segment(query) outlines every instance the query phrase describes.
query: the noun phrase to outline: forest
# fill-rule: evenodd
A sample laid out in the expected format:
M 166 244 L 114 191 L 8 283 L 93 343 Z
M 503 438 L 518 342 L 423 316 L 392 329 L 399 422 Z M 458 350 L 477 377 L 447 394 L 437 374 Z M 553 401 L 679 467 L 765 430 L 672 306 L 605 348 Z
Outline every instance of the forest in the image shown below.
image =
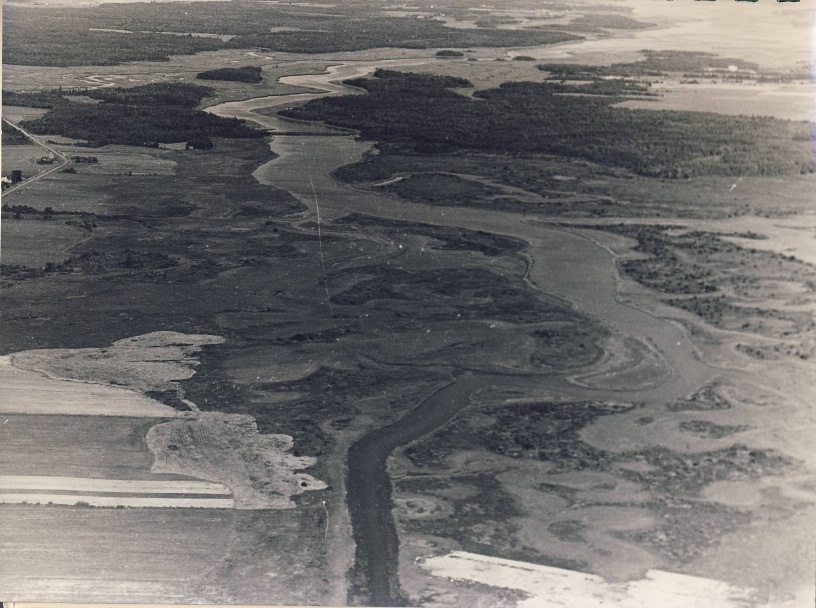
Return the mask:
M 810 144 L 811 124 L 764 117 L 743 117 L 694 112 L 638 110 L 611 107 L 627 97 L 614 95 L 562 95 L 555 83 L 510 82 L 493 89 L 474 92 L 474 100 L 450 89 L 466 86 L 465 80 L 379 70 L 374 78 L 352 79 L 348 83 L 366 90 L 369 94 L 316 99 L 302 107 L 287 109 L 281 114 L 294 118 L 325 121 L 330 124 L 359 130 L 366 139 L 414 145 L 419 150 L 461 148 L 521 154 L 544 154 L 580 158 L 609 166 L 623 168 L 641 175 L 668 178 L 686 178 L 704 175 L 781 175 L 813 173 L 814 161 Z
M 533 46 L 581 39 L 567 32 L 550 30 L 513 30 L 489 28 L 459 29 L 448 27 L 436 20 L 384 15 L 379 7 L 351 4 L 343 8 L 342 14 L 316 13 L 293 6 L 253 3 L 192 2 L 169 3 L 113 3 L 90 7 L 51 7 L 46 11 L 38 7 L 5 6 L 3 23 L 4 63 L 18 65 L 66 66 L 73 65 L 113 65 L 128 61 L 165 61 L 170 55 L 191 54 L 206 50 L 258 48 L 273 51 L 312 53 L 360 50 L 385 47 L 408 48 Z
M 48 109 L 52 108 L 56 105 L 66 102 L 63 91 L 54 89 L 43 91 L 32 91 L 20 92 L 5 90 L 2 91 L 2 104 L 6 106 L 19 106 L 43 109 Z
M 260 83 L 263 79 L 261 66 L 245 66 L 237 68 L 228 67 L 209 70 L 198 73 L 196 78 L 203 80 L 226 81 L 253 83 Z
M 143 146 L 156 146 L 160 143 L 193 142 L 194 148 L 205 149 L 212 147 L 211 137 L 252 138 L 265 136 L 264 131 L 249 127 L 243 121 L 219 117 L 209 113 L 193 109 L 210 90 L 206 87 L 181 83 L 157 83 L 125 89 L 116 87 L 83 91 L 86 95 L 104 101 L 98 104 L 76 103 L 65 99 L 59 91 L 41 94 L 45 100 L 62 100 L 54 103 L 46 114 L 37 119 L 23 122 L 21 126 L 37 134 L 60 135 L 86 141 L 91 147 L 109 144 L 121 144 Z M 24 93 L 18 101 L 26 98 Z
M 127 105 L 150 106 L 173 106 L 187 108 L 194 108 L 199 105 L 202 99 L 211 93 L 211 89 L 204 86 L 181 83 L 172 83 L 161 82 L 127 88 L 119 87 L 107 87 L 84 90 L 79 93 L 105 102 Z
M 16 129 L 10 127 L 4 122 L 2 125 L 2 146 L 15 145 L 27 145 L 32 143 L 26 136 Z
M 218 39 L 188 36 L 179 36 L 137 31 L 127 34 L 109 31 L 96 31 L 89 28 L 115 29 L 104 20 L 104 6 L 88 8 L 68 7 L 51 7 L 47 10 L 37 7 L 7 6 L 3 6 L 3 63 L 21 65 L 65 66 L 72 65 L 114 65 L 127 61 L 165 61 L 171 54 L 192 54 L 202 51 L 221 49 L 224 44 Z

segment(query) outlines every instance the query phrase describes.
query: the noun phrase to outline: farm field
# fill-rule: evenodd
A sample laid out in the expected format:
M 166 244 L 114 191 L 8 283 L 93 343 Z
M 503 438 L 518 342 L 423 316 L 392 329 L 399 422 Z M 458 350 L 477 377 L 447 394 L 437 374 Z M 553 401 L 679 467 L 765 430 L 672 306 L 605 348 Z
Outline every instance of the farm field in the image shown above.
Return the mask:
M 175 416 L 178 412 L 170 407 L 133 391 L 118 387 L 53 379 L 40 373 L 23 370 L 4 363 L 0 368 L 0 378 L 2 382 L 0 411 L 7 413 L 66 416 L 74 415 L 148 417 Z
M 216 599 L 206 591 L 208 574 L 228 554 L 235 527 L 234 517 L 229 509 L 107 509 L 88 507 L 17 505 L 1 505 L 0 509 L 7 524 L 2 531 L 4 568 L 0 578 L 4 588 L 29 580 L 53 581 L 53 585 L 31 585 L 27 596 L 36 601 L 37 597 L 53 600 L 73 596 L 79 583 L 92 571 L 105 581 L 99 588 L 99 600 L 126 596 L 135 591 L 148 600 L 171 594 L 177 599 L 188 597 L 187 592 Z M 13 546 L 15 557 L 12 562 L 8 553 Z M 143 591 L 136 591 L 138 585 L 144 585 Z
M 60 263 L 68 256 L 71 248 L 86 239 L 90 235 L 79 227 L 66 225 L 55 221 L 19 221 L 11 219 L 3 222 L 2 237 L 4 243 L 3 264 L 40 268 L 49 263 Z
M 108 416 L 38 415 L 4 414 L 3 437 L 0 459 L 4 475 L 23 476 L 43 476 L 75 478 L 132 480 L 191 479 L 187 476 L 155 474 L 151 472 L 153 458 L 144 438 L 148 430 L 163 418 L 125 418 Z M 31 445 L 49 446 L 48 450 L 31 451 L 25 448 Z M 98 454 L 106 454 L 104 459 L 99 458 Z
M 12 145 L 4 146 L 2 157 L 2 171 L 3 175 L 9 175 L 11 171 L 16 169 L 22 171 L 23 179 L 28 179 L 46 170 L 51 167 L 46 164 L 37 164 L 36 161 L 46 156 L 50 156 L 47 152 L 37 145 L 30 144 Z

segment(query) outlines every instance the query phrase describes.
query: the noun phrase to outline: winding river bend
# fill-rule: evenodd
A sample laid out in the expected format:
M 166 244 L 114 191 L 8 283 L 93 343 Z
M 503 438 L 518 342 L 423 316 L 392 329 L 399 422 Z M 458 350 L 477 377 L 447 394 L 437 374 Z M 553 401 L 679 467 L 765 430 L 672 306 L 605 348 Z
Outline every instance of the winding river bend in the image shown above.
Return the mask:
M 337 130 L 310 123 L 307 128 L 296 127 L 298 134 L 274 138 L 270 147 L 279 157 L 258 168 L 254 174 L 260 182 L 287 190 L 309 208 L 310 217 L 318 214 L 324 223 L 354 212 L 385 218 L 485 231 L 519 238 L 530 244 L 526 252 L 533 263 L 528 277 L 533 285 L 572 304 L 577 310 L 599 320 L 618 335 L 629 336 L 652 346 L 670 370 L 663 382 L 636 390 L 617 391 L 616 398 L 635 398 L 642 402 L 662 402 L 689 394 L 722 372 L 698 361 L 687 335 L 676 324 L 618 301 L 615 261 L 611 253 L 581 233 L 530 222 L 538 217 L 476 209 L 452 209 L 404 202 L 341 184 L 330 176 L 337 167 L 357 161 L 371 146 L 350 136 L 323 137 Z M 609 391 L 574 385 L 555 375 L 536 378 L 464 373 L 399 420 L 384 428 L 373 430 L 351 447 L 348 454 L 346 485 L 348 506 L 357 550 L 357 566 L 373 605 L 404 605 L 397 574 L 398 538 L 392 515 L 391 483 L 385 463 L 393 450 L 438 429 L 468 404 L 471 393 L 482 388 L 521 381 L 569 392 L 577 398 L 609 398 Z M 222 104 L 207 109 L 214 114 L 254 121 L 274 132 L 292 132 L 292 121 L 258 114 L 256 110 L 290 106 L 321 96 L 357 92 L 335 81 L 368 74 L 378 67 L 410 67 L 433 59 L 349 63 L 332 67 L 325 74 L 285 77 L 281 82 L 314 88 L 316 93 L 266 97 Z

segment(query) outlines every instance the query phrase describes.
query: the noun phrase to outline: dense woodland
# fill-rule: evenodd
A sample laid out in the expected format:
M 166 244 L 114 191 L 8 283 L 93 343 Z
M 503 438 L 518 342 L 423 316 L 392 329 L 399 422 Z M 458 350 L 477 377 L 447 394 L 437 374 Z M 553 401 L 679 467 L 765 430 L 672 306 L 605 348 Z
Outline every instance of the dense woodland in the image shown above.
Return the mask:
M 212 147 L 211 137 L 251 138 L 264 136 L 265 132 L 247 126 L 243 121 L 219 117 L 209 113 L 193 109 L 210 90 L 206 87 L 181 83 L 158 83 L 129 88 L 107 88 L 82 91 L 87 95 L 104 101 L 98 104 L 77 103 L 67 100 L 60 91 L 34 94 L 35 98 L 41 97 L 43 102 L 51 101 L 50 110 L 38 119 L 23 122 L 22 126 L 33 133 L 59 135 L 87 141 L 92 146 L 115 144 L 155 146 L 161 143 L 188 142 L 200 149 Z M 29 94 L 18 94 L 15 101 L 24 102 Z
M 167 83 L 161 82 L 127 88 L 117 87 L 109 87 L 90 89 L 81 92 L 86 96 L 106 102 L 124 105 L 153 106 L 173 106 L 187 108 L 195 108 L 200 104 L 201 100 L 213 91 L 208 87 L 183 83 Z
M 494 89 L 474 92 L 475 101 L 450 89 L 468 85 L 460 79 L 378 70 L 373 79 L 351 79 L 348 83 L 368 90 L 367 95 L 322 98 L 283 112 L 288 117 L 323 121 L 336 125 L 360 130 L 367 139 L 412 144 L 422 151 L 454 147 L 524 154 L 539 153 L 581 158 L 647 175 L 672 178 L 705 175 L 782 175 L 814 172 L 814 161 L 810 144 L 811 124 L 764 117 L 739 117 L 693 112 L 638 110 L 610 107 L 625 97 L 562 95 L 554 83 L 511 82 Z
M 66 102 L 63 91 L 59 90 L 36 91 L 30 92 L 19 92 L 4 90 L 2 92 L 2 104 L 8 106 L 19 106 L 43 109 L 48 109 L 52 108 L 56 105 Z
M 15 145 L 25 145 L 33 143 L 28 138 L 19 131 L 9 126 L 4 122 L 2 125 L 2 146 Z
M 228 67 L 204 71 L 197 74 L 196 78 L 204 80 L 241 82 L 252 83 L 259 83 L 263 81 L 262 68 L 258 66 L 245 66 L 236 68 Z
M 113 3 L 90 7 L 51 7 L 46 11 L 38 7 L 4 6 L 3 13 L 4 63 L 19 65 L 111 65 L 127 61 L 164 60 L 170 55 L 228 48 L 259 48 L 277 51 L 316 53 L 388 47 L 408 48 L 536 46 L 581 38 L 565 32 L 549 30 L 511 30 L 490 28 L 456 29 L 434 20 L 384 15 L 367 4 L 345 3 L 342 11 L 328 8 L 323 12 L 294 6 L 251 3 L 195 2 L 169 3 Z M 229 40 L 192 34 L 236 36 Z
M 172 54 L 189 54 L 222 48 L 223 43 L 217 39 L 189 36 L 178 36 L 135 31 L 129 34 L 105 31 L 94 31 L 89 28 L 130 29 L 125 23 L 114 27 L 106 19 L 105 5 L 86 8 L 52 6 L 46 11 L 39 7 L 3 6 L 3 64 L 56 66 L 79 65 L 113 65 L 128 61 L 152 61 L 165 60 Z M 158 19 L 152 30 L 161 30 Z

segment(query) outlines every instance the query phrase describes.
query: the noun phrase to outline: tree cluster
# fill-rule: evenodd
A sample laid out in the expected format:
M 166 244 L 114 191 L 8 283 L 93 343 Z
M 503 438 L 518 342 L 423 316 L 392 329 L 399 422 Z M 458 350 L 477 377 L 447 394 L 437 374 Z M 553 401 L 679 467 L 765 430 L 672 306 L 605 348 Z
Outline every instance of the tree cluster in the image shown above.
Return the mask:
M 208 149 L 212 147 L 212 137 L 244 138 L 264 137 L 265 132 L 247 126 L 243 120 L 223 118 L 203 111 L 193 109 L 210 90 L 206 87 L 179 83 L 158 83 L 130 88 L 106 88 L 87 91 L 87 94 L 105 102 L 97 104 L 74 103 L 67 100 L 53 107 L 43 117 L 22 123 L 24 127 L 37 134 L 55 134 L 87 141 L 91 145 L 121 144 L 156 147 L 159 143 L 194 142 L 197 149 Z
M 252 83 L 260 83 L 263 79 L 261 66 L 246 66 L 237 68 L 227 67 L 204 71 L 197 74 L 196 78 L 202 80 L 225 81 Z
M 129 88 L 117 87 L 110 87 L 91 89 L 84 92 L 86 96 L 106 102 L 123 105 L 146 106 L 173 106 L 185 108 L 195 108 L 200 104 L 201 100 L 212 92 L 209 87 L 184 83 L 171 83 L 159 82 Z

